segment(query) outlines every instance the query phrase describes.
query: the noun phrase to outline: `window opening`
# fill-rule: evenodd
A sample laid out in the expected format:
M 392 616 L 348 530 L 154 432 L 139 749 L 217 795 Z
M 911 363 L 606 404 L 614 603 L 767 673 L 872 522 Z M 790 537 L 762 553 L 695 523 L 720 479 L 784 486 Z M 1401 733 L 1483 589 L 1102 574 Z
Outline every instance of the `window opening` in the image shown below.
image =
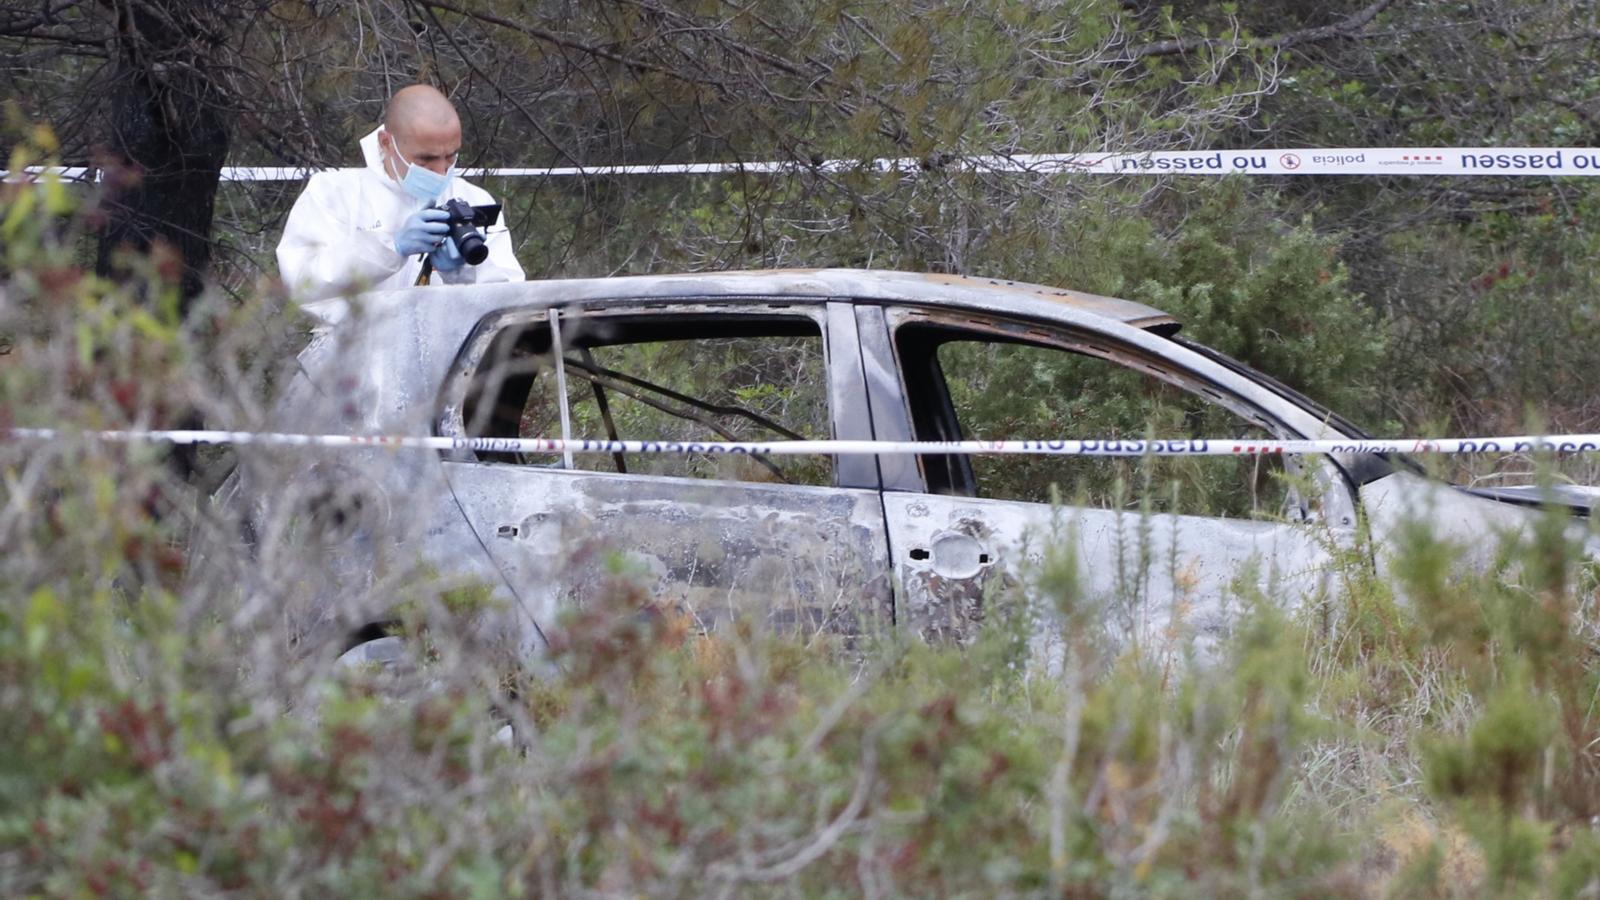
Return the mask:
M 1081 351 L 1065 338 L 1048 343 L 990 328 L 978 331 L 913 320 L 896 330 L 896 344 L 918 440 L 1119 439 L 1230 437 L 1261 439 L 1274 435 L 1234 410 L 1158 376 L 1165 369 L 1135 359 L 1124 362 Z M 1279 457 L 1114 457 L 955 454 L 921 457 L 929 491 L 1049 504 L 1055 498 L 1073 505 L 1252 518 L 1276 518 L 1288 511 L 1291 492 Z
M 556 327 L 565 329 L 564 353 L 554 353 L 550 323 L 536 321 L 509 328 L 494 338 L 463 405 L 463 427 L 472 436 L 543 437 L 556 427 L 564 409 L 575 437 L 692 442 L 807 440 L 831 437 L 825 357 L 820 326 L 810 317 L 759 314 L 583 317 L 567 314 Z M 822 485 L 834 483 L 831 457 L 764 457 L 745 454 L 633 454 L 576 454 L 573 467 L 593 471 Z M 549 455 L 480 454 L 481 460 L 549 466 Z
M 566 363 L 586 371 L 596 385 L 607 383 L 631 385 L 709 413 L 741 417 L 791 440 L 804 440 L 801 435 L 762 415 L 740 406 L 713 403 L 695 398 L 641 378 L 598 366 L 586 349 L 584 357 L 580 360 L 568 359 Z M 639 395 L 629 394 L 637 399 Z
M 607 439 L 615 441 L 620 439 L 603 386 L 598 380 L 591 380 L 596 406 L 606 430 Z M 580 356 L 586 369 L 593 371 L 598 368 L 594 361 L 593 355 L 588 347 L 579 349 Z M 612 456 L 617 472 L 626 474 L 626 465 L 624 455 L 620 452 L 614 452 Z
M 697 410 L 715 414 L 742 416 L 752 421 L 771 424 L 772 429 L 788 439 L 803 439 L 759 415 L 739 407 L 708 403 L 642 379 L 597 366 L 590 367 L 575 359 L 568 359 L 567 363 L 578 369 L 581 377 L 590 381 L 597 393 L 608 387 L 617 393 L 677 419 L 699 424 L 723 440 L 733 442 L 744 440 L 738 433 L 717 423 L 712 416 L 700 414 Z M 781 481 L 789 481 L 775 462 L 760 456 L 751 456 L 752 460 L 765 468 Z M 618 472 L 626 472 L 625 454 L 615 454 Z M 682 404 L 676 407 L 652 395 L 661 395 Z

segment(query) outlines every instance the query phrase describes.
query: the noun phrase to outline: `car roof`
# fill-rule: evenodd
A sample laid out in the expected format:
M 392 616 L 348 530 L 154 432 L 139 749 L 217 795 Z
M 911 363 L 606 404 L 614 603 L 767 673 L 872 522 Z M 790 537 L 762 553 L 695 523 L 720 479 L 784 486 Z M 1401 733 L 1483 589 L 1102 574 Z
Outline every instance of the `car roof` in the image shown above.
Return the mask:
M 989 301 L 978 304 L 999 311 L 1019 300 L 1036 301 L 1041 299 L 1116 320 L 1132 326 L 1165 334 L 1176 332 L 1182 323 L 1168 313 L 1135 301 L 1033 283 L 977 276 L 875 270 L 839 269 L 795 270 L 773 269 L 729 274 L 780 278 L 805 272 L 831 281 L 836 279 L 853 288 L 851 295 L 877 299 L 870 291 L 875 288 L 891 295 L 882 299 L 915 299 L 916 295 L 940 305 L 947 295 L 945 290 L 929 291 L 929 288 L 951 289 L 964 296 L 948 298 L 970 306 L 976 297 Z
M 881 270 L 796 268 L 573 279 L 535 280 L 521 283 L 479 285 L 472 289 L 488 306 L 502 310 L 597 302 L 693 300 L 706 303 L 735 302 L 757 297 L 782 296 L 800 302 L 842 298 L 868 302 L 906 303 L 938 307 L 975 309 L 1030 318 L 1063 307 L 1167 336 L 1180 330 L 1180 322 L 1164 311 L 1133 301 L 1043 285 L 993 278 Z M 414 302 L 417 297 L 441 297 L 437 294 L 410 294 L 405 301 Z

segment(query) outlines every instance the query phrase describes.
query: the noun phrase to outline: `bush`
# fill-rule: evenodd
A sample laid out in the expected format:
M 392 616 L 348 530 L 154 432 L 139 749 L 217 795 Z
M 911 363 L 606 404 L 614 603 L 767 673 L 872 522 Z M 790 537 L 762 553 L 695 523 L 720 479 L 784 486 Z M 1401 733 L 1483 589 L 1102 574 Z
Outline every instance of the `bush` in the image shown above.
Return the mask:
M 1596 886 L 1593 641 L 1595 585 L 1560 521 L 1503 548 L 1499 570 L 1478 577 L 1458 571 L 1450 549 L 1419 531 L 1383 583 L 1357 560 L 1334 607 L 1291 615 L 1259 596 L 1214 654 L 1189 661 L 1091 637 L 1100 628 L 1070 553 L 1048 552 L 1036 577 L 993 602 L 974 646 L 928 646 L 893 634 L 858 648 L 738 631 L 702 636 L 620 573 L 590 605 L 568 611 L 544 660 L 507 660 L 476 628 L 483 593 L 383 559 L 372 571 L 371 594 L 406 601 L 396 665 L 341 666 L 327 647 L 305 643 L 288 613 L 330 563 L 312 518 L 247 548 L 157 447 L 68 440 L 0 442 L 0 808 L 0 894 L 217 894 L 512 896 L 580 893 L 985 894 L 1335 896 L 1448 889 L 1580 893 Z M 294 330 L 270 294 L 237 304 L 210 297 L 179 321 L 159 254 L 135 283 L 111 284 L 84 273 L 59 187 L 6 185 L 1 329 L 13 347 L 0 364 L 0 423 L 64 426 L 162 426 L 197 408 L 216 421 L 254 426 L 280 359 L 261 338 Z M 1051 669 L 1026 664 L 1035 615 L 1060 614 L 1063 655 Z M 1303 277 L 1314 245 L 1291 235 L 1289 245 L 1253 286 Z M 1260 308 L 1237 285 L 1222 292 L 1245 311 Z

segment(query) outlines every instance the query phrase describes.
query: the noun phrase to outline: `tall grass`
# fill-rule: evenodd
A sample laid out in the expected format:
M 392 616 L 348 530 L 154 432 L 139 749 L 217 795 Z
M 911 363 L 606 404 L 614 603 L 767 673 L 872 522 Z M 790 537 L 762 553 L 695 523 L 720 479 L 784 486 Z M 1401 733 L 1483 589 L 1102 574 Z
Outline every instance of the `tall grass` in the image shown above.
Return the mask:
M 0 442 L 0 895 L 549 896 L 553 895 L 1594 896 L 1600 889 L 1595 573 L 1559 519 L 1503 541 L 1490 572 L 1471 572 L 1422 524 L 1406 533 L 1381 580 L 1363 552 L 1353 552 L 1325 609 L 1282 609 L 1272 596 L 1251 595 L 1215 652 L 1183 656 L 1101 637 L 1137 615 L 1103 616 L 1113 601 L 1083 595 L 1080 561 L 1058 545 L 1015 591 L 988 597 L 984 629 L 969 647 L 928 645 L 891 631 L 855 647 L 737 628 L 705 636 L 620 571 L 588 604 L 567 611 L 540 658 L 517 658 L 495 642 L 482 589 L 430 576 L 404 554 L 377 554 L 367 586 L 319 613 L 344 623 L 375 601 L 403 611 L 396 660 L 349 664 L 291 613 L 339 558 L 327 532 L 343 526 L 308 512 L 254 538 L 206 498 L 206 474 L 230 459 L 177 460 L 165 447 Z M 156 254 L 136 283 L 109 284 L 83 272 L 75 224 L 53 187 L 5 186 L 0 424 L 110 427 L 171 425 L 193 415 L 246 429 L 263 421 L 281 340 L 297 328 L 268 292 L 245 304 L 208 299 L 179 319 L 172 266 Z M 1030 663 L 1030 636 L 1040 620 L 1055 623 L 1063 656 L 1048 668 Z M 1161 560 L 1146 560 L 1145 578 L 1170 577 Z

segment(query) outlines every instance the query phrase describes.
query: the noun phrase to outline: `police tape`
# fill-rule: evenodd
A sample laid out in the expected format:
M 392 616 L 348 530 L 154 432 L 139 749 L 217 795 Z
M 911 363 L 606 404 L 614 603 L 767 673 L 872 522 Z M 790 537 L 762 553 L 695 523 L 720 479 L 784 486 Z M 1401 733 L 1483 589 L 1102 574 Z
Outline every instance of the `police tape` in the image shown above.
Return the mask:
M 736 454 L 760 456 L 820 455 L 924 455 L 973 454 L 1094 456 L 1194 456 L 1367 454 L 1600 453 L 1600 434 L 1422 439 L 1320 439 L 1254 440 L 1233 438 L 1153 439 L 958 441 L 799 440 L 755 442 L 718 442 L 325 434 L 199 430 L 119 430 L 79 431 L 49 428 L 0 428 L 0 439 L 30 443 L 62 443 L 74 440 L 107 443 L 220 444 L 303 448 L 378 449 L 537 454 Z
M 913 175 L 931 171 L 1048 175 L 1071 174 L 1130 175 L 1425 175 L 1600 176 L 1600 147 L 1369 147 L 1365 148 L 1303 148 L 1053 154 L 995 154 L 859 159 L 734 161 L 539 167 L 469 167 L 460 171 L 466 177 L 589 177 L 713 175 L 875 172 Z M 276 181 L 304 179 L 321 170 L 307 167 L 232 166 L 221 169 L 224 181 Z M 30 167 L 21 171 L 33 176 L 50 173 L 69 181 L 99 181 L 102 171 L 91 167 Z M 11 173 L 0 170 L 0 179 L 8 179 Z

